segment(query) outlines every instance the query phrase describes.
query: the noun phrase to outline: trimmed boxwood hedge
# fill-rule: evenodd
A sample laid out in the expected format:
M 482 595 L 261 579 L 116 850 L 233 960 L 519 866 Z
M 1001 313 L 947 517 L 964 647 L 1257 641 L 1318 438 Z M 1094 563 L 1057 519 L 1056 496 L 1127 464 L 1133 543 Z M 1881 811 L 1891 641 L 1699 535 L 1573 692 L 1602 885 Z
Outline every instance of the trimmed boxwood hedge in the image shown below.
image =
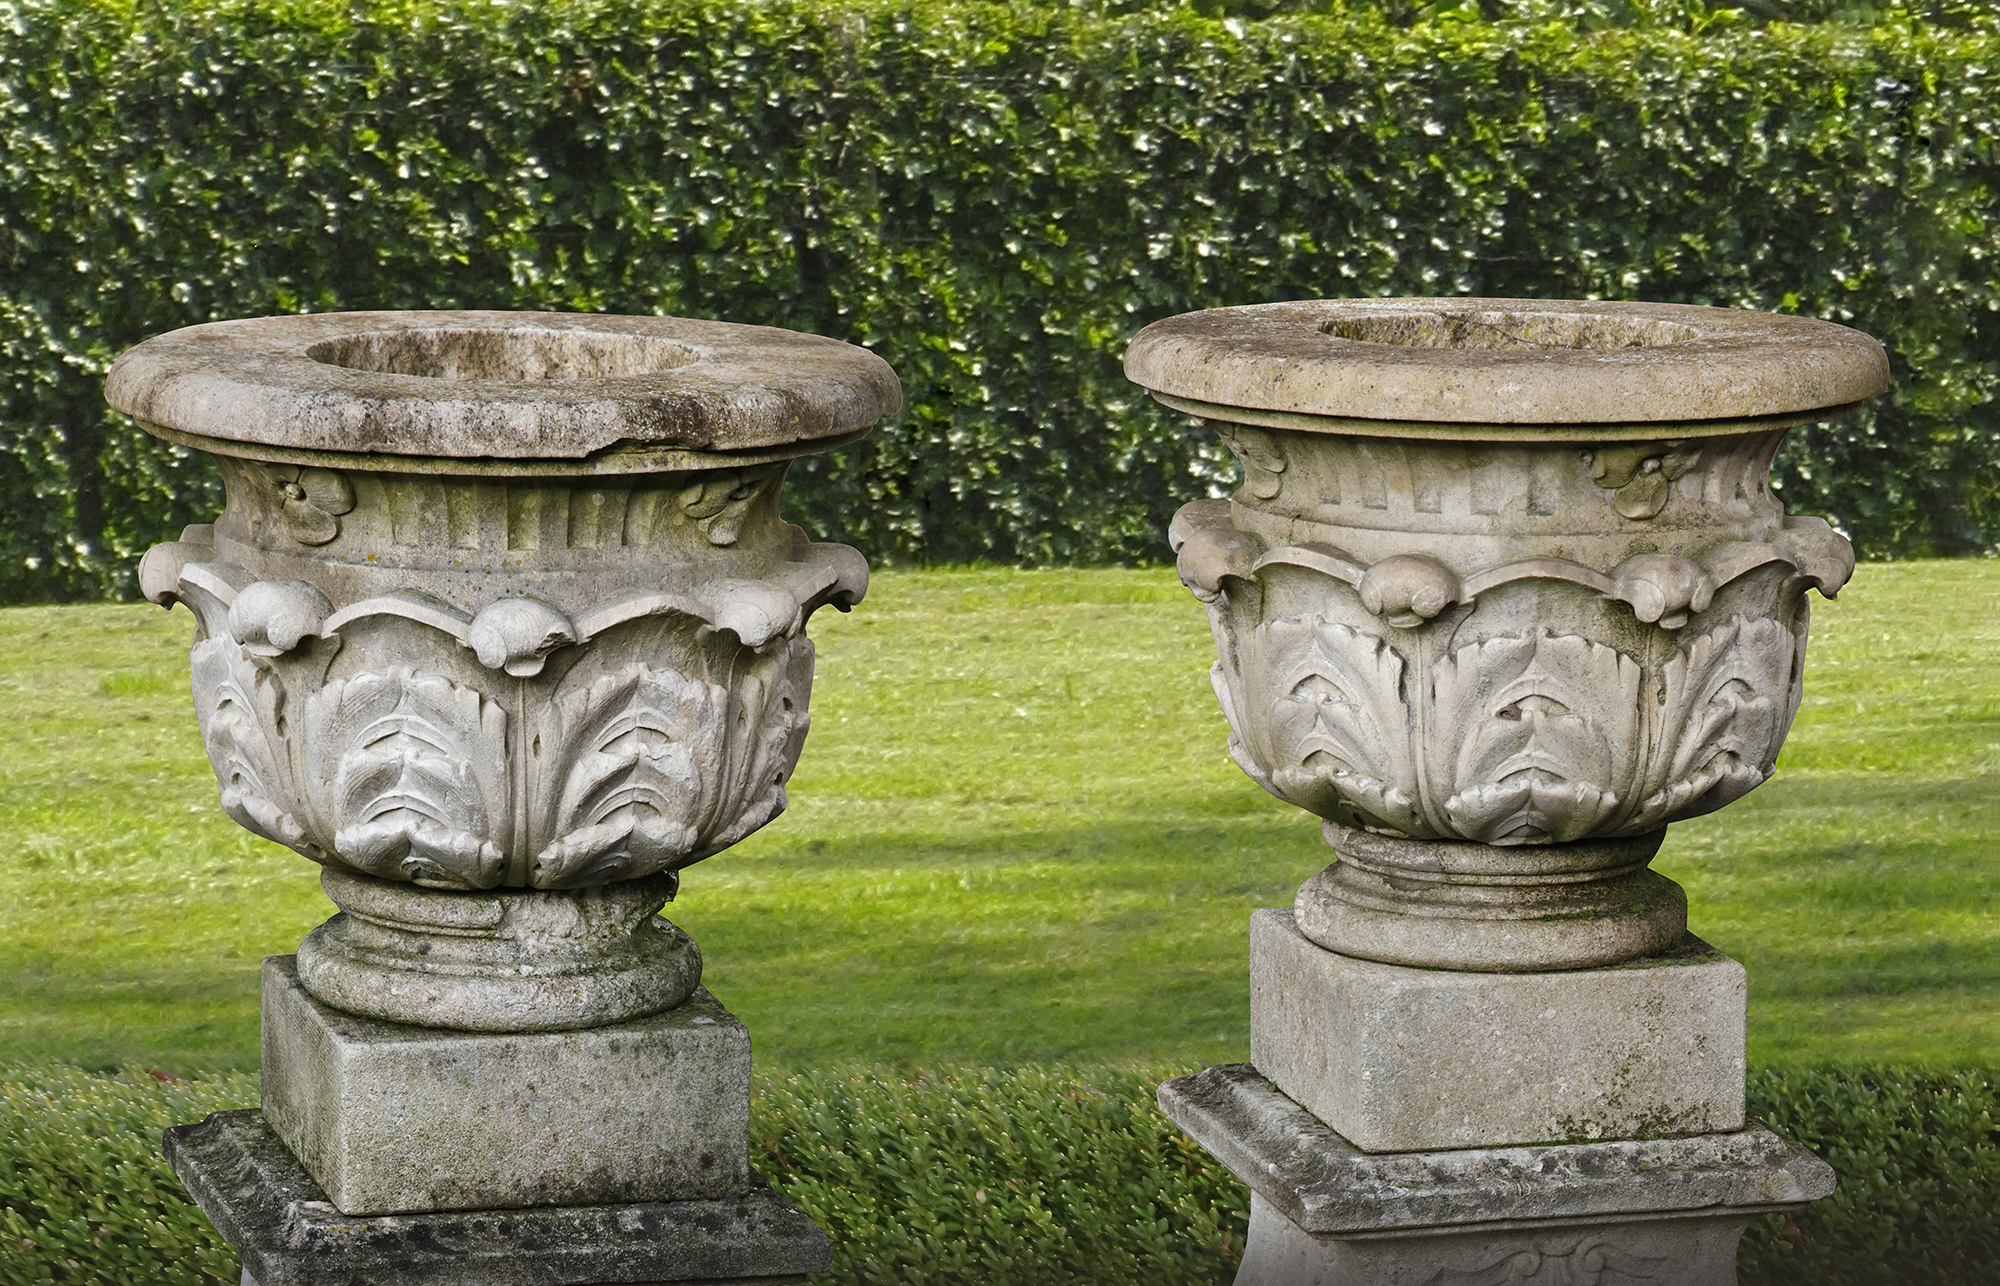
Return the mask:
M 1989 403 L 2000 368 L 1993 98 L 2000 43 L 1988 24 L 1753 25 L 1693 4 L 1488 4 L 1497 16 L 1686 9 L 1685 26 L 1595 30 L 1592 21 L 1475 21 L 1476 5 L 1293 16 L 1208 18 L 1190 9 L 989 5 L 900 0 L 0 0 L 0 508 L 0 602 L 130 593 L 136 552 L 217 506 L 212 472 L 106 413 L 98 385 L 113 355 L 145 335 L 204 320 L 298 310 L 467 306 L 677 313 L 787 326 L 869 344 L 903 374 L 909 409 L 863 444 L 795 467 L 791 510 L 818 533 L 854 541 L 879 560 L 1052 562 L 1157 560 L 1172 509 L 1227 482 L 1234 468 L 1194 427 L 1136 394 L 1118 369 L 1124 342 L 1144 322 L 1196 307 L 1297 297 L 1467 293 L 1706 302 L 1825 315 L 1880 335 L 1894 354 L 1896 389 L 1871 413 L 1830 431 L 1795 433 L 1778 471 L 1793 507 L 1836 515 L 1870 556 L 1978 552 L 2000 541 L 2000 426 Z
M 927 1074 L 866 1067 L 757 1078 L 752 1162 L 832 1236 L 836 1258 L 821 1282 L 843 1286 L 931 1283 L 989 1286 L 1228 1283 L 1242 1254 L 1248 1195 L 1229 1175 L 1152 1107 L 1153 1086 L 1174 1068 L 955 1069 Z M 1990 1073 L 1881 1069 L 1752 1074 L 1751 1112 L 1817 1150 L 1839 1172 L 1839 1191 L 1796 1216 L 1767 1216 L 1751 1226 L 1739 1257 L 1744 1286 L 1989 1286 L 2000 1263 L 2000 1134 Z M 184 1286 L 236 1279 L 237 1264 L 158 1157 L 159 1130 L 257 1100 L 254 1076 L 185 1083 L 158 1080 L 138 1069 L 114 1078 L 55 1067 L 0 1073 L 0 1286 L 56 1282 Z

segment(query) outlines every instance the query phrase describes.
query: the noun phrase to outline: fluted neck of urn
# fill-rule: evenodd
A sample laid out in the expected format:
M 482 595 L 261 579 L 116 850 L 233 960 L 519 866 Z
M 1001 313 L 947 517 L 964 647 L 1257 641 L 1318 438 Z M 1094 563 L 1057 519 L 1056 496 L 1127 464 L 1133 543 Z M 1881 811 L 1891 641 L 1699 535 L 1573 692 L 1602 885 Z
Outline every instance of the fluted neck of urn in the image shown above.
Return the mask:
M 496 476 L 291 467 L 233 456 L 217 456 L 228 504 L 207 533 L 215 559 L 242 567 L 264 580 L 310 582 L 339 606 L 379 594 L 415 588 L 471 613 L 500 598 L 525 596 L 582 611 L 608 586 L 669 588 L 684 581 L 768 577 L 805 555 L 810 541 L 780 515 L 781 491 L 789 462 L 605 476 Z

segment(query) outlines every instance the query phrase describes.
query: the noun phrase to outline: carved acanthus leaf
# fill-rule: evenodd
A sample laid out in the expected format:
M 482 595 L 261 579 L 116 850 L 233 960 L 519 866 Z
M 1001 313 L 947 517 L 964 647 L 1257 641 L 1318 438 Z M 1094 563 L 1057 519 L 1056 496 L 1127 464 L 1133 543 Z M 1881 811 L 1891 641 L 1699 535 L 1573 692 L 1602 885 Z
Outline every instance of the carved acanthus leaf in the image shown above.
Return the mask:
M 1241 675 L 1218 660 L 1210 670 L 1211 686 L 1218 699 L 1230 728 L 1227 744 L 1229 754 L 1238 767 L 1261 788 L 1281 799 L 1287 798 L 1277 787 L 1244 739 L 1247 725 L 1240 707 Z
M 1640 759 L 1638 698 L 1641 670 L 1635 661 L 1614 649 L 1577 636 L 1539 633 L 1524 637 L 1500 637 L 1460 649 L 1434 666 L 1434 729 L 1450 731 L 1427 739 L 1433 783 L 1447 796 L 1442 807 L 1454 834 L 1486 843 L 1566 842 L 1587 836 L 1615 814 Z
M 1792 632 L 1773 620 L 1736 618 L 1693 639 L 1664 665 L 1660 677 L 1661 707 L 1657 753 L 1641 807 L 1624 829 L 1637 833 L 1669 821 L 1711 812 L 1741 797 L 1768 778 L 1791 721 L 1795 641 Z
M 561 788 L 555 816 L 556 837 L 535 857 L 529 880 L 537 888 L 575 887 L 672 869 L 695 847 L 704 787 L 719 778 L 726 753 L 728 693 L 722 687 L 637 663 L 559 693 L 536 726 L 544 780 Z
M 1405 710 L 1401 698 L 1402 659 L 1379 637 L 1315 617 L 1271 622 L 1260 628 L 1260 648 L 1272 682 L 1271 731 L 1274 794 L 1317 812 L 1344 807 L 1360 824 L 1375 829 L 1409 833 L 1423 826 L 1413 801 L 1417 790 Z
M 306 776 L 316 811 L 342 862 L 366 873 L 442 887 L 491 888 L 505 879 L 510 794 L 506 763 L 506 714 L 496 703 L 443 677 L 401 667 L 330 683 L 308 698 L 304 746 L 312 768 Z
M 740 676 L 734 694 L 738 735 L 732 742 L 728 778 L 711 829 L 695 853 L 695 861 L 722 851 L 782 814 L 788 803 L 785 786 L 794 771 L 810 726 L 808 703 L 816 651 L 810 641 L 802 634 L 768 646 Z
M 320 854 L 306 837 L 305 825 L 286 808 L 296 798 L 282 727 L 285 692 L 268 664 L 257 661 L 226 634 L 197 641 L 191 652 L 193 694 L 203 742 L 218 780 L 221 802 L 227 815 L 252 832 L 318 859 Z
M 535 726 L 544 779 L 556 790 L 554 835 L 534 859 L 529 882 L 538 888 L 575 887 L 673 870 L 727 847 L 783 811 L 784 789 L 804 739 L 812 646 L 801 636 L 776 642 L 764 653 L 746 653 L 730 688 L 639 662 L 566 688 L 552 700 Z
M 1236 632 L 1230 622 L 1227 605 L 1219 594 L 1207 596 L 1205 603 L 1218 656 L 1210 671 L 1211 685 L 1230 729 L 1227 745 L 1232 759 L 1259 787 L 1281 799 L 1286 798 L 1275 786 L 1268 772 L 1246 739 L 1253 727 L 1246 708 L 1246 682 L 1242 650 L 1238 645 Z

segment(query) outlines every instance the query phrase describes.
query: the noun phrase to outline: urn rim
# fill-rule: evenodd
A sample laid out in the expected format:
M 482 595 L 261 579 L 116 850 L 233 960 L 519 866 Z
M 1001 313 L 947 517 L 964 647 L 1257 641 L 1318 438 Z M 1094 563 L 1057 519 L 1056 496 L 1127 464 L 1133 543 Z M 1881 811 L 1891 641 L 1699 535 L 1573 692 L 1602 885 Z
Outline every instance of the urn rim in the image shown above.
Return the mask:
M 658 468 L 660 455 L 792 455 L 849 441 L 902 406 L 900 382 L 888 364 L 866 349 L 823 337 L 774 328 L 688 318 L 483 310 L 413 310 L 309 314 L 206 323 L 153 337 L 122 354 L 106 379 L 106 400 L 165 438 L 229 454 L 322 453 L 350 458 L 565 462 L 625 454 Z
M 1774 427 L 1834 418 L 1888 388 L 1889 364 L 1881 344 L 1860 331 L 1817 319 L 1698 305 L 1486 298 L 1398 298 L 1296 301 L 1213 309 L 1167 318 L 1140 330 L 1125 354 L 1125 374 L 1165 404 L 1208 418 L 1234 419 L 1239 411 L 1262 417 L 1243 421 L 1317 432 L 1406 437 L 1484 436 L 1565 439 L 1574 426 L 1588 426 L 1591 436 L 1658 436 L 1661 424 L 1687 435 L 1739 431 L 1751 421 Z

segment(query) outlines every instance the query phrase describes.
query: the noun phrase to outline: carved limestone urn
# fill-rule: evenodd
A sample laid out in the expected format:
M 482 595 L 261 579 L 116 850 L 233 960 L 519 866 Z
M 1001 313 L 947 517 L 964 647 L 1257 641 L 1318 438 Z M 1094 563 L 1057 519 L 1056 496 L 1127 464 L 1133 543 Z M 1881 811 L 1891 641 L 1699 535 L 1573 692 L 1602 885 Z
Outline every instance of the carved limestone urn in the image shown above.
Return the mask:
M 1850 544 L 1819 518 L 1788 517 L 1768 481 L 1770 462 L 1787 428 L 1834 418 L 1887 387 L 1883 349 L 1865 334 L 1816 320 L 1695 306 L 1484 299 L 1286 302 L 1185 314 L 1146 327 L 1128 348 L 1126 373 L 1165 404 L 1206 421 L 1240 462 L 1244 482 L 1231 498 L 1187 504 L 1170 531 L 1182 580 L 1207 606 L 1219 657 L 1212 672 L 1237 764 L 1270 794 L 1317 814 L 1338 860 L 1299 890 L 1298 929 L 1323 948 L 1385 963 L 1477 971 L 1577 970 L 1661 953 L 1683 939 L 1687 907 L 1681 888 L 1647 868 L 1669 823 L 1722 808 L 1768 778 L 1800 699 L 1810 589 L 1835 595 L 1854 566 Z
M 684 933 L 657 915 L 686 867 L 727 848 L 776 817 L 806 734 L 814 657 L 805 622 L 823 604 L 846 610 L 866 592 L 867 565 L 853 548 L 813 542 L 779 515 L 779 491 L 790 459 L 851 440 L 900 405 L 900 383 L 885 362 L 854 346 L 784 330 L 673 318 L 489 312 L 381 312 L 278 317 L 195 326 L 150 340 L 123 354 L 107 380 L 107 399 L 157 436 L 213 455 L 227 487 L 222 517 L 148 551 L 139 576 L 148 598 L 194 611 L 193 690 L 203 739 L 232 819 L 322 865 L 324 888 L 343 911 L 305 940 L 297 964 L 304 989 L 336 1010 L 422 1026 L 510 1032 L 596 1027 L 675 1007 L 697 986 L 701 955 Z

